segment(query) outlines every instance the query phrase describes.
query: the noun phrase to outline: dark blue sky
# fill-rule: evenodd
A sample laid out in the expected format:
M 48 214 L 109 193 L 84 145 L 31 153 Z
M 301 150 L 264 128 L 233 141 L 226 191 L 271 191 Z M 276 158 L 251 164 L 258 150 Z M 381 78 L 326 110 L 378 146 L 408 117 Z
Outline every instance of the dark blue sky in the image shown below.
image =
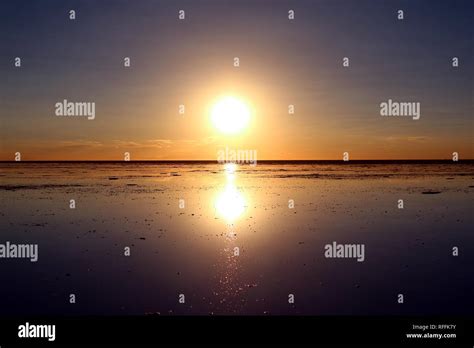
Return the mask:
M 208 104 L 222 93 L 233 93 L 247 100 L 256 108 L 256 125 L 243 140 L 246 146 L 259 149 L 268 158 L 335 158 L 344 150 L 354 151 L 360 158 L 378 158 L 385 154 L 390 158 L 444 158 L 457 149 L 469 158 L 474 157 L 472 142 L 473 128 L 473 1 L 357 1 L 353 0 L 229 1 L 194 0 L 190 1 L 35 1 L 3 0 L 0 5 L 0 64 L 2 108 L 1 115 L 1 159 L 9 159 L 12 152 L 21 149 L 36 158 L 61 158 L 68 152 L 72 158 L 114 158 L 113 151 L 122 152 L 129 144 L 144 158 L 211 158 L 215 147 L 225 143 L 204 126 Z M 96 101 L 99 115 L 93 122 L 59 120 L 52 117 L 54 103 L 63 99 Z M 379 103 L 388 99 L 421 102 L 422 114 L 420 121 L 382 120 L 379 115 Z M 175 109 L 180 102 L 188 105 L 187 122 L 176 121 Z M 266 133 L 281 140 L 281 148 L 259 141 Z M 154 140 L 171 144 L 164 154 L 150 145 Z M 298 117 L 288 122 L 287 104 L 296 104 Z M 122 59 L 128 55 L 132 60 L 132 68 L 124 69 Z M 231 64 L 236 55 L 242 60 L 238 72 Z M 177 20 L 178 9 L 186 10 L 186 21 Z M 288 9 L 296 10 L 295 21 L 287 21 Z M 22 67 L 18 69 L 13 66 L 14 57 L 22 57 Z M 342 57 L 350 57 L 350 68 L 342 69 Z M 454 56 L 459 58 L 460 66 L 454 70 L 450 65 Z M 399 22 L 396 17 L 398 8 L 404 11 L 405 19 Z M 67 14 L 70 9 L 76 10 L 76 20 L 70 21 Z M 193 149 L 185 149 L 186 140 L 194 142 Z

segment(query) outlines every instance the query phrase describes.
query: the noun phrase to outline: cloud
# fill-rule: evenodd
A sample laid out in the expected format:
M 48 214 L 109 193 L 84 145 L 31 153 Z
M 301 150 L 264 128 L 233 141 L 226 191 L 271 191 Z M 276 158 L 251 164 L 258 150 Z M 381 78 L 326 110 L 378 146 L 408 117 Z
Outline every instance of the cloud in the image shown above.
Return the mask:
M 103 145 L 102 143 L 97 141 L 80 140 L 77 140 L 73 141 L 61 141 L 56 144 L 47 143 L 47 147 L 51 147 L 67 149 L 76 149 L 89 148 L 93 148 L 102 147 Z
M 27 142 L 16 143 L 14 148 L 3 148 L 0 153 L 0 157 L 10 161 L 12 154 L 19 150 L 28 155 L 24 158 L 42 160 L 52 159 L 54 160 L 81 159 L 91 160 L 100 159 L 120 159 L 124 152 L 130 152 L 136 158 L 154 159 L 173 158 L 198 158 L 214 152 L 209 149 L 216 140 L 213 136 L 199 139 L 150 139 L 138 141 L 122 139 L 116 139 L 102 142 L 100 141 L 80 139 L 66 140 L 43 140 L 39 141 L 31 140 Z
M 383 140 L 390 142 L 425 142 L 431 139 L 430 137 L 424 136 L 387 136 L 389 137 L 384 137 Z

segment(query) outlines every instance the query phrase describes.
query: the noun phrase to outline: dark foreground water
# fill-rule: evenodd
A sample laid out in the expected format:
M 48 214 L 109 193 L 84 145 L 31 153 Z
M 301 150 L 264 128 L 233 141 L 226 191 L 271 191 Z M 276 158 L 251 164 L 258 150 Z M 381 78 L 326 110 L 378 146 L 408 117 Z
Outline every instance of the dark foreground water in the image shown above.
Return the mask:
M 469 314 L 474 309 L 474 238 L 473 234 L 474 168 L 473 163 L 417 164 L 330 164 L 260 163 L 254 167 L 196 163 L 2 163 L 0 181 L 1 242 L 38 244 L 38 260 L 0 258 L 0 315 L 44 314 L 182 314 L 299 314 L 322 315 L 345 314 Z M 325 246 L 334 242 L 364 245 L 364 260 L 325 257 Z M 453 247 L 459 248 L 459 256 L 453 256 Z M 398 294 L 404 295 L 404 303 L 398 303 Z M 69 303 L 71 293 L 75 295 L 75 304 Z M 75 209 L 70 208 L 70 199 L 75 199 Z M 405 209 L 397 208 L 401 198 Z M 131 256 L 123 255 L 129 247 Z

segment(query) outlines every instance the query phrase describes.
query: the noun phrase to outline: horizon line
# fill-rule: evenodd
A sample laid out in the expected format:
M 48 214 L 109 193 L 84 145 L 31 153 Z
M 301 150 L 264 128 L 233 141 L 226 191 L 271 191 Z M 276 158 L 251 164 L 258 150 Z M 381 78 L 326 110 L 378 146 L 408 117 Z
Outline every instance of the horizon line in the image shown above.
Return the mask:
M 22 160 L 18 161 L 12 160 L 0 160 L 0 163 L 19 163 L 23 162 L 30 163 L 96 163 L 100 162 L 113 163 L 125 163 L 129 162 L 138 163 L 142 162 L 153 163 L 208 163 L 225 164 L 229 163 L 242 164 L 253 164 L 248 161 L 236 161 L 234 162 L 230 161 L 220 162 L 216 160 L 203 159 L 197 160 L 184 160 L 180 159 L 172 160 L 162 160 L 144 159 L 142 160 L 63 160 Z M 457 162 L 474 162 L 474 159 L 459 159 L 458 161 L 454 161 L 451 159 L 357 159 L 345 161 L 341 159 L 330 159 L 320 160 L 316 159 L 278 160 L 267 159 L 265 160 L 257 160 L 256 163 L 260 162 L 265 163 L 317 163 L 315 162 L 324 163 L 345 163 L 356 162 L 360 163 L 365 162 L 373 162 L 371 163 L 380 162 L 384 163 L 393 162 L 413 162 L 438 163 L 442 162 L 446 163 Z

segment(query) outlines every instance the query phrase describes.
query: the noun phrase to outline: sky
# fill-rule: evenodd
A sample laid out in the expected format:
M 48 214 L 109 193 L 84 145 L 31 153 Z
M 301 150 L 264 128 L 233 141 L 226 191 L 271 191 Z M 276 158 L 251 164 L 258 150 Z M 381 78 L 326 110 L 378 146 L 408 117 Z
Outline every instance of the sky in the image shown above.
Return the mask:
M 215 160 L 219 149 L 257 150 L 258 159 L 309 160 L 341 159 L 345 151 L 352 159 L 450 159 L 454 151 L 461 159 L 474 158 L 473 133 L 473 2 L 468 0 L 398 1 L 337 0 L 333 1 L 209 0 L 175 1 L 169 0 L 39 1 L 3 0 L 0 4 L 0 160 L 13 160 L 16 152 L 20 152 L 22 160 L 121 160 L 128 151 L 132 160 Z M 235 135 L 222 134 L 212 123 L 210 115 L 214 105 L 225 96 L 231 96 L 247 105 L 251 116 L 248 126 Z M 65 99 L 72 102 L 95 102 L 95 119 L 89 120 L 85 117 L 57 117 L 54 106 Z M 420 103 L 420 118 L 380 116 L 380 104 L 388 100 Z M 185 10 L 185 20 L 178 19 L 178 10 Z M 459 58 L 459 67 L 452 67 L 452 57 Z M 76 19 L 69 19 L 69 10 L 76 10 Z M 21 57 L 21 67 L 15 67 L 15 57 Z M 124 57 L 130 57 L 130 67 L 124 67 Z M 349 67 L 343 67 L 343 57 L 349 57 Z M 294 10 L 295 18 L 288 20 L 288 10 Z M 186 107 L 183 115 L 178 112 L 180 103 Z M 398 10 L 403 10 L 404 20 L 398 20 Z M 289 104 L 294 105 L 294 114 L 287 113 Z M 234 57 L 239 57 L 239 67 L 234 66 Z

